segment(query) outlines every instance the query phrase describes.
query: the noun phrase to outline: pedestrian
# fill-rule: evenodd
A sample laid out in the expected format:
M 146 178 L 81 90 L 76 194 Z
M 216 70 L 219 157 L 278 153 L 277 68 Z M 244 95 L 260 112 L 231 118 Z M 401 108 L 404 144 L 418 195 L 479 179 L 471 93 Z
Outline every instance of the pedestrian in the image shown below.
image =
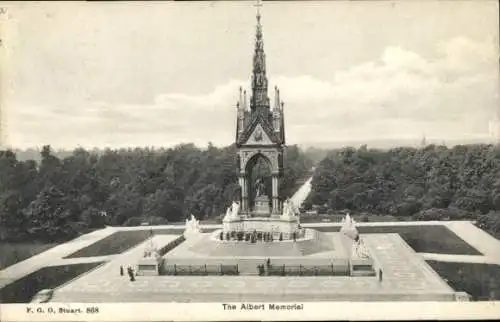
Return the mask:
M 270 265 L 270 258 L 268 258 L 266 262 L 266 265 L 269 269 Z
M 124 275 L 124 271 L 123 266 L 120 266 L 120 276 L 123 276 Z
M 382 282 L 383 276 L 383 274 L 382 269 L 379 269 L 379 282 Z
M 130 266 L 127 268 L 127 272 L 129 276 L 130 280 L 131 281 L 133 281 L 131 282 L 135 281 L 134 273 L 132 268 Z

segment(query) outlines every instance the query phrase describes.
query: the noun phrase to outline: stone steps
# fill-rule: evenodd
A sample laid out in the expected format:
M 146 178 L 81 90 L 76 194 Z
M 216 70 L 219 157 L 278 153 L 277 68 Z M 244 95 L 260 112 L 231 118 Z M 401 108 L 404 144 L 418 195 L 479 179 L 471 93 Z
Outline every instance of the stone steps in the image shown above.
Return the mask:
M 205 254 L 211 257 L 222 257 L 226 256 L 237 257 L 300 257 L 322 252 L 334 250 L 334 242 L 331 237 L 326 234 L 316 231 L 308 230 L 305 234 L 312 234 L 312 239 L 298 240 L 296 242 L 288 241 L 279 242 L 281 241 L 266 242 L 258 241 L 255 243 L 244 241 L 208 241 L 202 238 L 195 241 L 189 249 L 192 253 Z
M 239 275 L 258 275 L 258 271 L 257 266 L 264 263 L 264 259 L 237 259 L 237 263 L 238 267 Z

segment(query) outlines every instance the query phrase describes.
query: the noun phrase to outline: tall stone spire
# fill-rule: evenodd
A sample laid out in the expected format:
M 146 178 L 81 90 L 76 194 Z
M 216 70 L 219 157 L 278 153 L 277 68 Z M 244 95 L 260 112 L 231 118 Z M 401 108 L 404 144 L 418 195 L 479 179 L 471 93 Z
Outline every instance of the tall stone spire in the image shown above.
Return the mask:
M 261 20 L 261 17 L 259 7 L 263 5 L 258 1 L 256 5 L 257 9 L 257 13 L 256 17 L 257 21 L 256 30 L 255 46 L 253 58 L 252 80 L 251 84 L 252 90 L 251 102 L 250 107 L 253 112 L 259 112 L 269 113 L 269 99 L 267 95 L 268 83 L 266 72 L 266 67 Z

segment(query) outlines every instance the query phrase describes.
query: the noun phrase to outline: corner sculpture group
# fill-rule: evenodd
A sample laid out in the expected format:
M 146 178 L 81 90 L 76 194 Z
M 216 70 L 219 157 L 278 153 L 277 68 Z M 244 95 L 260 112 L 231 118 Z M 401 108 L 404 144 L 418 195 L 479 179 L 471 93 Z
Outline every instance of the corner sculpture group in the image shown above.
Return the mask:
M 356 227 L 356 223 L 354 219 L 352 219 L 350 215 L 346 213 L 346 215 L 341 222 L 342 224 L 340 232 L 344 234 L 347 237 L 352 240 L 352 251 L 351 258 L 369 258 L 369 253 L 367 249 L 359 235 L 359 233 Z

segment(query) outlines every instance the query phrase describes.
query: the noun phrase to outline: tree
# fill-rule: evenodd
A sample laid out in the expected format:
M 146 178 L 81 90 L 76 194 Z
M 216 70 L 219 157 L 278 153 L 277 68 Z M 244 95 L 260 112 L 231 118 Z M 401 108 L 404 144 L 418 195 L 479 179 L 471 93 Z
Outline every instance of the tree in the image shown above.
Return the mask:
M 20 205 L 21 201 L 21 197 L 19 191 L 11 190 L 0 194 L 0 236 L 2 236 L 2 239 L 15 239 L 22 238 L 26 233 L 24 228 L 27 223 L 24 214 Z
M 104 212 L 98 210 L 98 209 L 92 207 L 88 207 L 90 208 L 85 209 L 82 214 L 82 219 L 88 228 L 103 228 L 105 225 L 106 221 L 106 217 Z
M 96 150 L 76 149 L 72 151 L 55 151 L 48 145 L 44 146 L 39 153 L 35 151 L 14 152 L 10 150 L 0 151 L 0 239 L 7 240 L 46 238 L 53 239 L 60 232 L 58 239 L 63 241 L 89 229 L 97 229 L 105 224 L 113 225 L 137 225 L 144 221 L 155 223 L 178 222 L 193 214 L 199 219 L 220 218 L 233 200 L 239 199 L 240 193 L 237 181 L 236 153 L 237 149 L 235 145 L 220 148 L 210 145 L 205 149 L 198 148 L 192 144 L 182 144 L 169 149 L 131 148 Z M 284 165 L 290 175 L 282 187 L 290 193 L 309 169 L 308 158 L 297 147 L 292 147 Z M 16 152 L 33 159 L 18 161 Z
M 144 201 L 142 215 L 145 217 L 169 217 L 173 218 L 172 212 L 178 211 L 178 207 L 174 204 L 172 204 L 172 199 L 171 192 L 166 190 L 160 189 L 155 192 L 150 194 L 144 198 Z M 180 218 L 181 217 L 181 213 L 174 216 Z
M 389 214 L 406 217 L 414 215 L 418 218 L 425 216 L 445 218 L 475 218 L 479 212 L 483 214 L 500 207 L 500 193 L 500 146 L 479 145 L 459 145 L 450 149 L 444 146 L 429 145 L 423 149 L 405 148 L 396 148 L 388 150 L 379 150 L 362 147 L 358 149 L 348 148 L 331 151 L 318 165 L 312 181 L 312 191 L 304 205 L 308 207 L 328 205 L 333 210 L 348 208 L 354 211 L 366 211 L 376 214 Z M 434 211 L 425 214 L 420 211 L 439 209 L 452 209 L 456 214 Z
M 45 145 L 47 146 L 43 146 L 41 153 L 41 161 L 39 169 L 38 183 L 40 188 L 43 188 L 46 184 L 50 184 L 56 186 L 58 184 L 62 174 L 61 163 L 57 157 L 53 155 L 51 149 L 49 145 Z
M 52 242 L 74 237 L 76 233 L 69 224 L 70 212 L 64 208 L 64 194 L 59 190 L 53 186 L 48 186 L 39 193 L 36 200 L 31 203 L 26 211 L 26 216 L 28 220 L 28 230 L 36 239 L 44 241 Z
M 135 217 L 139 215 L 141 210 L 141 202 L 142 200 L 139 193 L 129 184 L 122 189 L 111 195 L 108 200 L 104 203 L 103 207 L 107 214 L 111 216 L 112 219 L 111 222 L 114 225 L 122 225 L 128 218 Z

